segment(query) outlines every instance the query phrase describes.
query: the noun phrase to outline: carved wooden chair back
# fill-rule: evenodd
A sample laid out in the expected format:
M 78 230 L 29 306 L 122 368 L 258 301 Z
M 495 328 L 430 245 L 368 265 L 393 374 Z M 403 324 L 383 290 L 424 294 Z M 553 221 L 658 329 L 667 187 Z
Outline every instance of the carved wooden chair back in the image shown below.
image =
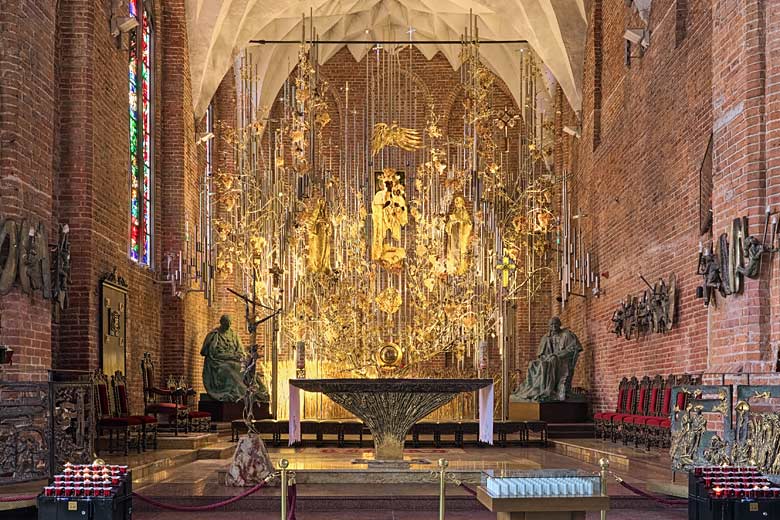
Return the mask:
M 98 419 L 109 418 L 115 416 L 115 408 L 112 394 L 107 377 L 99 368 L 92 374 L 91 379 L 94 391 L 93 392 L 95 404 L 96 415 Z
M 637 398 L 639 382 L 636 376 L 632 376 L 628 383 L 627 388 L 626 398 L 625 413 L 629 414 L 633 414 L 636 409 Z
M 120 371 L 116 371 L 111 380 L 114 397 L 117 407 L 117 412 L 120 417 L 129 416 L 130 414 L 130 406 L 127 382 L 126 378 Z
M 143 384 L 144 405 L 150 404 L 158 402 L 159 394 L 153 391 L 157 385 L 155 370 L 155 365 L 149 352 L 144 352 L 141 362 L 141 368 Z
M 649 402 L 649 398 L 651 382 L 650 376 L 643 376 L 639 384 L 638 395 L 635 408 L 632 413 L 636 415 L 646 415 L 647 407 Z
M 650 392 L 648 406 L 645 415 L 650 416 L 657 416 L 659 412 L 663 389 L 664 384 L 664 380 L 661 375 L 656 375 L 652 380 L 650 384 Z
M 627 405 L 627 397 L 629 381 L 627 377 L 623 377 L 620 382 L 618 388 L 618 393 L 616 410 L 619 414 L 625 412 Z
M 677 375 L 676 379 L 675 386 L 689 387 L 701 383 L 701 377 L 696 378 L 690 374 Z M 686 392 L 682 391 L 678 392 L 676 400 L 673 404 L 673 410 L 684 410 L 688 402 L 689 396 Z
M 658 414 L 661 417 L 669 418 L 671 416 L 672 404 L 671 399 L 672 389 L 675 385 L 676 379 L 674 375 L 668 375 L 663 384 L 662 398 L 660 404 Z

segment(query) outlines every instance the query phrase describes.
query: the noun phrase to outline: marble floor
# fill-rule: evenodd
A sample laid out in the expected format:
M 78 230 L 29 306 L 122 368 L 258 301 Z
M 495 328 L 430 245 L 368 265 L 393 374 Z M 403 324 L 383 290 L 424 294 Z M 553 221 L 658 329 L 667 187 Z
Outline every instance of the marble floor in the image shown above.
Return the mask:
M 652 482 L 672 482 L 666 451 L 649 452 L 591 439 L 554 441 L 549 448 L 529 447 L 483 448 L 472 446 L 464 448 L 433 448 L 407 449 L 404 457 L 410 460 L 427 459 L 431 464 L 412 464 L 411 469 L 429 477 L 439 458 L 449 460 L 449 471 L 473 474 L 482 469 L 508 470 L 512 469 L 566 468 L 597 472 L 599 458 L 605 456 L 610 459 L 613 472 L 638 487 L 647 490 Z M 140 494 L 172 505 L 208 505 L 241 493 L 242 489 L 228 488 L 220 484 L 219 475 L 229 464 L 235 444 L 223 439 L 202 450 L 161 450 L 122 457 L 107 457 L 108 462 L 129 464 L 134 470 L 134 490 Z M 332 520 L 346 518 L 353 520 L 421 520 L 437 518 L 438 486 L 432 477 L 427 483 L 393 483 L 375 484 L 360 482 L 298 483 L 298 520 Z M 134 519 L 139 520 L 179 520 L 184 517 L 193 519 L 226 520 L 246 515 L 253 520 L 278 519 L 279 487 L 264 489 L 225 508 L 209 513 L 168 513 L 134 500 Z M 337 448 L 306 446 L 294 448 L 268 448 L 275 466 L 284 457 L 290 462 L 290 469 L 300 473 L 330 470 L 350 472 L 366 467 L 353 461 L 370 459 L 373 451 L 368 447 Z M 607 518 L 618 520 L 686 519 L 685 509 L 671 509 L 637 497 L 611 479 L 608 487 L 613 509 Z M 461 487 L 447 485 L 447 519 L 452 520 L 486 520 L 494 517 Z M 37 517 L 14 516 L 13 520 Z M 588 516 L 588 520 L 599 518 L 597 514 Z

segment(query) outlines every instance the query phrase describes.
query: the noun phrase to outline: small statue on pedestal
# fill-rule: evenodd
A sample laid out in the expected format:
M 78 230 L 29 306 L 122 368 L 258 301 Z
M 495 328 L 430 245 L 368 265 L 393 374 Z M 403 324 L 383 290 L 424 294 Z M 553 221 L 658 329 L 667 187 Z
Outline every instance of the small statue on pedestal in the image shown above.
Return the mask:
M 556 316 L 549 321 L 549 332 L 541 340 L 537 357 L 529 363 L 526 380 L 512 395 L 513 400 L 538 401 L 563 401 L 570 397 L 571 391 L 571 381 L 579 354 L 583 349 L 576 335 L 569 330 L 561 327 L 561 320 Z

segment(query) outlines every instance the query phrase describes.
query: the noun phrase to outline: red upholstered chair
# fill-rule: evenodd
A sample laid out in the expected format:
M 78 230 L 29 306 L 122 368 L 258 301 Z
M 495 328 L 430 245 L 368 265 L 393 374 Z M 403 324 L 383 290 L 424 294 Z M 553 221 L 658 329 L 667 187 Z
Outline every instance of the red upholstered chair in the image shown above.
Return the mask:
M 186 429 L 187 432 L 209 432 L 211 428 L 211 413 L 195 410 L 196 406 L 190 402 L 196 394 L 195 390 L 189 386 L 183 376 L 175 377 L 171 375 L 168 377 L 167 384 L 168 389 L 173 391 L 176 403 L 186 406 L 188 410 L 187 416 Z
M 666 447 L 670 444 L 671 438 L 671 423 L 672 401 L 671 402 L 672 389 L 676 382 L 676 377 L 670 374 L 664 382 L 661 395 L 657 416 L 649 419 L 646 424 L 648 432 L 648 448 L 655 444 L 659 447 Z M 685 393 L 681 393 L 677 396 L 682 395 L 683 407 L 685 398 Z
M 128 455 L 131 443 L 135 444 L 137 451 L 141 451 L 142 420 L 132 417 L 118 417 L 113 396 L 106 376 L 98 369 L 92 376 L 92 383 L 94 387 L 97 435 L 99 439 L 106 431 L 108 435 L 108 451 L 112 453 L 120 448 L 120 435 L 122 439 L 123 454 Z
M 634 446 L 638 448 L 640 442 L 644 443 L 649 450 L 649 431 L 647 425 L 648 421 L 657 417 L 662 389 L 664 381 L 660 375 L 656 375 L 650 382 L 644 398 L 640 390 L 640 398 L 635 415 L 629 417 L 624 419 L 627 431 L 629 431 L 628 437 L 634 441 Z
M 639 384 L 637 397 L 633 406 L 629 409 L 630 413 L 621 417 L 618 423 L 618 430 L 624 445 L 626 445 L 631 441 L 635 440 L 637 432 L 634 426 L 634 422 L 638 416 L 643 416 L 649 402 L 651 381 L 648 376 L 643 376 Z
M 111 384 L 119 418 L 122 417 L 134 418 L 140 420 L 142 424 L 142 449 L 145 451 L 150 444 L 153 449 L 157 449 L 157 429 L 158 421 L 154 416 L 146 415 L 131 415 L 126 378 L 120 371 L 116 371 L 111 380 Z
M 174 431 L 176 437 L 180 430 L 185 430 L 188 412 L 187 407 L 176 402 L 178 397 L 173 390 L 158 387 L 157 382 L 154 363 L 149 352 L 144 352 L 141 364 L 141 368 L 143 384 L 144 404 L 144 415 L 154 416 L 159 420 L 164 417 L 168 423 L 159 422 L 158 429 L 164 424 Z
M 629 382 L 628 378 L 623 377 L 619 383 L 618 390 L 617 402 L 615 411 L 609 412 L 601 412 L 594 414 L 595 432 L 596 436 L 604 440 L 609 436 L 611 437 L 612 417 L 618 414 L 625 412 Z
M 626 386 L 625 395 L 620 411 L 614 413 L 610 413 L 605 419 L 609 421 L 608 426 L 608 430 L 610 438 L 615 443 L 620 435 L 622 435 L 622 422 L 625 417 L 632 415 L 636 405 L 639 383 L 635 376 L 628 381 Z

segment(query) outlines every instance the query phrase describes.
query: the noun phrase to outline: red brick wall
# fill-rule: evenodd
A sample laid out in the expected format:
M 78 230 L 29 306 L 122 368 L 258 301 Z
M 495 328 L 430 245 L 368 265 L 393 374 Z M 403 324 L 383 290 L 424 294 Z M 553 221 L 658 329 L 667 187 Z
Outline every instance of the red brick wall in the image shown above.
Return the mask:
M 37 218 L 45 225 L 49 236 L 55 228 L 52 217 L 55 126 L 56 86 L 52 81 L 55 73 L 55 29 L 56 11 L 54 2 L 29 2 L 21 0 L 0 1 L 0 219 L 13 218 L 20 224 L 23 218 Z M 41 297 L 40 292 L 31 297 L 14 288 L 8 295 L 0 296 L 0 313 L 2 317 L 1 343 L 9 345 L 15 350 L 13 367 L 0 366 L 0 379 L 17 380 L 45 380 L 51 363 L 51 331 L 50 304 Z
M 0 340 L 16 349 L 14 368 L 0 368 L 0 379 L 43 379 L 47 368 L 95 369 L 99 364 L 99 277 L 115 267 L 130 285 L 127 330 L 127 369 L 135 411 L 141 408 L 140 361 L 143 351 L 151 351 L 158 362 L 159 379 L 170 373 L 184 373 L 194 384 L 200 385 L 199 345 L 208 327 L 208 308 L 201 294 L 190 293 L 181 301 L 170 296 L 168 288 L 156 284 L 164 252 L 182 249 L 185 209 L 189 216 L 191 234 L 196 216 L 201 169 L 198 164 L 190 89 L 184 0 L 151 1 L 155 32 L 154 143 L 155 148 L 154 219 L 155 244 L 153 269 L 141 267 L 128 260 L 129 199 L 127 39 L 119 50 L 109 32 L 110 1 L 106 0 L 63 0 L 57 3 L 8 1 L 0 3 L 0 179 L 0 217 L 40 217 L 49 227 L 49 243 L 57 242 L 52 234 L 59 222 L 70 224 L 72 251 L 71 306 L 52 325 L 50 304 L 39 297 L 23 297 L 17 289 L 0 298 L 3 319 Z
M 629 69 L 624 63 L 624 30 L 643 25 L 621 0 L 600 0 L 590 7 L 591 22 L 601 6 L 601 42 L 592 22 L 586 44 L 581 140 L 562 134 L 562 125 L 579 125 L 574 113 L 562 101 L 557 143 L 559 169 L 571 171 L 575 205 L 584 218 L 586 242 L 597 257 L 599 270 L 610 275 L 602 279 L 603 295 L 598 299 L 571 299 L 562 315 L 592 354 L 592 370 L 585 381 L 592 389 L 597 409 L 614 406 L 617 384 L 621 376 L 731 370 L 748 359 L 769 359 L 770 309 L 776 308 L 768 297 L 767 268 L 762 282 L 748 281 L 745 294 L 722 301 L 708 311 L 694 293 L 702 278 L 696 276 L 698 241 L 712 238 L 699 235 L 699 171 L 713 126 L 715 130 L 714 193 L 715 239 L 736 215 L 762 213 L 764 205 L 762 111 L 764 107 L 761 42 L 765 22 L 751 7 L 744 11 L 732 1 L 687 0 L 683 10 L 676 0 L 655 0 L 650 14 L 651 44 L 643 58 L 633 58 Z M 627 294 L 641 295 L 644 288 L 639 272 L 652 282 L 675 272 L 679 286 L 679 321 L 670 333 L 626 341 L 607 332 L 612 312 Z M 746 110 L 719 130 L 718 119 L 742 101 Z M 753 20 L 742 20 L 737 13 L 743 13 Z

